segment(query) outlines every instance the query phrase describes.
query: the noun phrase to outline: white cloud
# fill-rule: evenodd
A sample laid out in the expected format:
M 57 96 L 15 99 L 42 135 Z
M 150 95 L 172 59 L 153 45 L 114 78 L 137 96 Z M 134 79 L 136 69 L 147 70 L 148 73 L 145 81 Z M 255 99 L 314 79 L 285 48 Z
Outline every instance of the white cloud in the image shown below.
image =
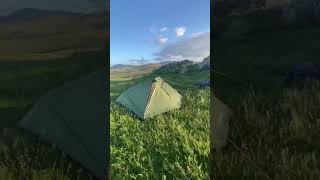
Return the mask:
M 167 27 L 163 27 L 159 29 L 160 28 L 150 27 L 149 30 L 150 34 L 151 33 L 153 41 L 156 45 L 162 45 L 167 43 L 169 39 L 160 33 L 168 30 L 168 28 Z
M 206 32 L 193 37 L 188 38 L 173 44 L 169 44 L 165 46 L 162 50 L 154 54 L 156 58 L 154 59 L 157 61 L 178 61 L 188 59 L 194 61 L 200 61 L 204 59 L 206 57 L 210 55 L 210 32 Z
M 167 43 L 168 39 L 169 38 L 164 37 L 160 37 L 159 39 L 159 43 L 162 44 L 163 44 Z
M 160 30 L 160 32 L 164 32 L 168 30 L 168 28 L 166 27 L 162 27 Z
M 176 35 L 177 36 L 179 37 L 184 35 L 187 29 L 186 27 L 178 27 L 175 29 Z

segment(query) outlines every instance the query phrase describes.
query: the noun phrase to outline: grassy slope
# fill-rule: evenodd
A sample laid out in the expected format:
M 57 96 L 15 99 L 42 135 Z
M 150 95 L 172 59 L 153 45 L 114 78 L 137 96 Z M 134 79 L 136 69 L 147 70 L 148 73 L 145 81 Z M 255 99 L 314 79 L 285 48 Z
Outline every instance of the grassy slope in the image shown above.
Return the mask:
M 188 74 L 166 74 L 161 77 L 179 84 L 169 83 L 183 95 L 184 99 L 183 106 L 181 109 L 158 116 L 147 121 L 141 121 L 134 115 L 121 106 L 115 103 L 114 99 L 123 91 L 134 84 L 155 76 L 154 74 L 128 81 L 111 81 L 111 125 L 110 130 L 111 138 L 111 179 L 124 179 L 122 177 L 144 179 L 158 179 L 162 178 L 173 179 L 207 179 L 209 170 L 208 156 L 209 150 L 209 103 L 210 95 L 209 90 L 199 90 L 191 87 L 193 83 L 203 80 L 209 79 L 209 71 L 204 72 L 196 72 Z
M 42 19 L 28 21 L 15 23 L 0 23 L 0 61 L 7 60 L 20 60 L 31 59 L 36 60 L 53 59 L 53 60 L 72 55 L 73 53 L 86 51 L 90 50 L 95 51 L 100 50 L 105 44 L 105 40 L 107 33 L 104 14 L 100 14 L 96 15 L 92 14 L 79 17 L 75 16 L 52 16 Z
M 115 81 L 131 80 L 133 78 L 138 78 L 151 73 L 154 70 L 160 67 L 162 65 L 158 64 L 149 64 L 145 65 L 137 66 L 133 66 L 118 68 L 111 68 L 110 73 L 110 80 Z
M 87 180 L 91 175 L 82 169 L 78 164 L 71 161 L 68 158 L 61 156 L 61 152 L 56 149 L 32 136 L 29 138 L 27 133 L 15 128 L 15 125 L 32 106 L 36 102 L 38 98 L 49 90 L 63 84 L 65 82 L 76 79 L 103 67 L 105 56 L 105 52 L 87 53 L 75 55 L 70 58 L 66 58 L 53 61 L 34 61 L 12 62 L 0 62 L 0 93 L 0 179 L 18 179 L 21 177 L 26 177 L 38 179 L 59 179 L 79 176 Z
M 216 94 L 235 111 L 235 117 L 231 124 L 231 131 L 230 138 L 236 145 L 240 147 L 242 152 L 238 151 L 231 143 L 224 149 L 214 154 L 212 170 L 215 179 L 268 179 L 262 172 L 264 172 L 272 179 L 316 179 L 320 173 L 319 155 L 320 149 L 318 141 L 320 137 L 319 132 L 320 103 L 319 94 L 320 87 L 316 85 L 313 89 L 309 88 L 303 91 L 297 91 L 285 90 L 280 73 L 285 68 L 293 64 L 307 62 L 319 62 L 320 52 L 320 27 L 311 26 L 307 27 L 266 32 L 258 32 L 248 35 L 241 39 L 235 40 L 215 40 L 215 66 L 217 70 L 224 72 L 235 79 L 241 81 L 249 80 L 254 86 L 253 90 L 217 76 L 212 77 Z M 263 170 L 257 169 L 256 165 Z

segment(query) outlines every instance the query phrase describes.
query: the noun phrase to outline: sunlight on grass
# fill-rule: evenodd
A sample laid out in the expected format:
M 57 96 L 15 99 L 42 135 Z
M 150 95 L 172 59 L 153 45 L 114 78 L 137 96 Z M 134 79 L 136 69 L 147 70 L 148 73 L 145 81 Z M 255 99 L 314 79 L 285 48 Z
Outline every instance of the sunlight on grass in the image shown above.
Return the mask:
M 116 179 L 120 177 L 124 177 L 148 179 L 158 179 L 166 177 L 168 179 L 208 179 L 209 175 L 209 134 L 210 130 L 209 117 L 209 90 L 200 90 L 187 93 L 183 95 L 184 99 L 183 106 L 180 110 L 175 110 L 153 118 L 149 120 L 142 121 L 122 107 L 116 104 L 112 103 L 111 108 L 111 124 L 110 128 L 111 140 L 111 177 Z

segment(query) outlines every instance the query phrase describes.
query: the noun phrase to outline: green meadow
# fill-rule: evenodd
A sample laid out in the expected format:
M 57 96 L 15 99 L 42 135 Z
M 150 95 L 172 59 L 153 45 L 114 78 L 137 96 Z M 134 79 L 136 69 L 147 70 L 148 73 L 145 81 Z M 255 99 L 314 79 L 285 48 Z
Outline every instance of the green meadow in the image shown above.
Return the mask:
M 149 78 L 153 78 L 159 75 L 152 73 L 143 75 L 145 76 L 132 77 L 128 80 L 117 80 L 120 78 L 111 79 L 110 86 L 111 105 L 110 110 L 110 146 L 111 150 L 110 161 L 110 175 L 111 179 L 209 179 L 209 152 L 210 114 L 209 110 L 210 102 L 210 89 L 199 89 L 193 84 L 210 78 L 209 71 L 197 71 L 184 74 L 175 74 L 175 73 L 160 75 L 166 82 L 177 90 L 183 97 L 183 104 L 181 109 L 168 112 L 147 120 L 142 120 L 122 106 L 116 103 L 115 100 L 123 91 L 132 86 Z

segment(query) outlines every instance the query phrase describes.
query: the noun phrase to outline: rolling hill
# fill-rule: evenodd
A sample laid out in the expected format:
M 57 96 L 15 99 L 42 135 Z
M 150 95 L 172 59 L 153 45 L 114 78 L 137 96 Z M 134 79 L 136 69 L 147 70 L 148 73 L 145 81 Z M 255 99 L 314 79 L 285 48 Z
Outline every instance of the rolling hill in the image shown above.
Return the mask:
M 162 74 L 171 73 L 180 73 L 182 74 L 187 73 L 191 71 L 208 70 L 210 66 L 210 56 L 209 56 L 204 59 L 204 60 L 200 62 L 196 62 L 196 63 L 190 60 L 185 60 L 174 62 L 169 61 L 165 61 L 157 63 L 153 63 L 140 65 L 129 65 L 119 64 L 113 65 L 110 69 L 110 80 L 129 80 L 129 79 L 141 77 L 148 74 L 152 73 L 160 75 Z
M 0 23 L 12 23 L 28 21 L 43 19 L 52 16 L 79 16 L 83 14 L 79 13 L 76 13 L 64 11 L 52 10 L 44 10 L 32 8 L 25 8 L 13 12 L 8 15 L 0 17 Z
M 100 50 L 106 46 L 105 44 L 108 33 L 106 27 L 107 18 L 103 12 L 98 13 L 86 14 L 58 11 L 52 11 L 33 9 L 23 9 L 6 16 L 0 17 L 0 61 L 11 60 L 21 60 L 54 59 L 69 56 L 76 52 L 93 51 Z
M 152 64 L 148 64 L 136 66 L 128 65 L 118 65 L 111 67 L 110 72 L 110 80 L 128 80 L 134 78 L 141 77 L 152 72 L 162 66 L 160 65 L 162 64 L 153 63 Z
M 111 66 L 111 69 L 118 69 L 126 67 L 130 67 L 133 65 L 131 65 L 118 64 Z

